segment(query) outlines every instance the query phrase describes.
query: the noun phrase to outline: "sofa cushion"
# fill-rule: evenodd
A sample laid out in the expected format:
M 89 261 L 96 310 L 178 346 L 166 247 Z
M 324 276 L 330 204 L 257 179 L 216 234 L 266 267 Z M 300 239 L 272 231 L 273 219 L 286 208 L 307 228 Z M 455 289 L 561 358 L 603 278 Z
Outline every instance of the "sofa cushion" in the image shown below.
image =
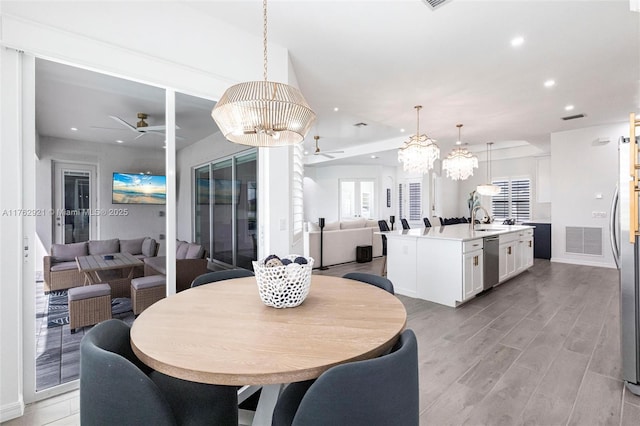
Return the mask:
M 119 245 L 119 239 L 115 238 L 116 239 L 104 240 L 93 240 L 88 242 L 88 249 L 90 255 L 104 254 L 118 253 L 120 248 Z
M 201 245 L 193 243 L 188 243 L 184 242 L 177 247 L 176 252 L 176 259 L 195 259 L 202 258 L 204 253 L 204 249 Z
M 56 271 L 77 270 L 78 270 L 77 262 L 73 261 L 64 261 L 62 262 L 56 263 L 51 266 L 50 271 L 54 272 Z
M 105 283 L 96 284 L 79 287 L 70 288 L 67 295 L 68 297 L 68 301 L 82 300 L 92 298 L 103 296 L 111 295 L 111 287 Z
M 142 245 L 146 238 L 142 237 L 143 238 L 130 239 L 124 240 L 126 239 L 120 239 L 120 253 L 129 253 L 135 255 L 142 254 Z
M 340 222 L 336 221 L 337 222 L 330 222 L 325 224 L 324 231 L 330 231 L 339 230 L 340 228 Z
M 74 261 L 76 257 L 80 256 L 84 256 L 88 255 L 87 246 L 87 242 L 79 242 L 81 243 L 63 244 L 53 244 L 51 248 L 51 254 L 53 262 L 59 262 Z
M 358 219 L 354 220 L 344 221 L 340 223 L 340 229 L 354 229 L 361 228 L 365 227 L 365 223 L 366 223 L 365 219 Z
M 144 259 L 144 263 L 150 267 L 158 273 L 166 275 L 166 256 L 159 256 L 155 257 L 148 257 Z M 145 272 L 146 270 L 148 268 L 145 268 Z
M 157 243 L 155 239 L 147 237 L 144 240 L 141 247 L 141 253 L 146 256 L 148 257 L 155 256 L 155 255 L 157 251 L 156 249 Z
M 365 225 L 365 227 L 377 228 L 379 227 L 378 222 L 377 220 L 373 219 L 367 219 Z

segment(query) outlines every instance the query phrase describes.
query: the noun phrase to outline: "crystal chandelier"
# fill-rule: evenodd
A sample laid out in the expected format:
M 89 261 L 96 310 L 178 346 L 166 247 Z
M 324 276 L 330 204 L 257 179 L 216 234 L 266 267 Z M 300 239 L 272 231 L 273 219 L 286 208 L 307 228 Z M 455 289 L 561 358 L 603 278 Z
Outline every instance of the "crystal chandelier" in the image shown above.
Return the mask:
M 417 129 L 416 134 L 411 136 L 398 151 L 398 161 L 403 163 L 403 170 L 409 172 L 415 172 L 424 174 L 433 168 L 434 163 L 440 156 L 440 150 L 436 143 L 425 134 L 420 134 L 419 123 L 419 113 L 423 106 L 415 106 L 417 113 Z
M 478 167 L 478 158 L 470 153 L 467 149 L 462 147 L 461 144 L 462 144 L 460 135 L 462 124 L 457 125 L 459 135 L 458 140 L 456 143 L 457 147 L 449 154 L 447 158 L 443 160 L 442 165 L 443 169 L 446 170 L 446 175 L 453 180 L 464 180 L 473 175 L 473 169 Z
M 493 196 L 500 194 L 501 189 L 500 187 L 491 183 L 491 145 L 493 145 L 493 142 L 487 142 L 487 183 L 478 185 L 476 189 L 478 193 L 482 195 Z
M 266 147 L 293 145 L 301 142 L 309 131 L 316 117 L 299 90 L 286 84 L 267 81 L 267 0 L 263 0 L 263 72 L 264 80 L 240 83 L 232 86 L 227 89 L 213 109 L 211 115 L 225 137 L 232 142 L 251 146 Z

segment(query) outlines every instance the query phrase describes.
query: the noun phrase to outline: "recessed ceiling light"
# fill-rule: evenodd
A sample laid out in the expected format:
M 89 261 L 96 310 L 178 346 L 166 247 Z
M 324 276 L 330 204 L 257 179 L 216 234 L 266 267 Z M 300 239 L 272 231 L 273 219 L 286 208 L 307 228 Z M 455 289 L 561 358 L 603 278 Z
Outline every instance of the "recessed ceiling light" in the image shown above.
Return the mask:
M 548 88 L 555 86 L 556 82 L 554 80 L 550 79 L 544 82 L 544 86 Z
M 568 105 L 564 108 L 566 111 L 570 111 L 574 109 L 574 105 Z
M 524 42 L 524 38 L 519 36 L 517 37 L 516 37 L 511 40 L 511 44 L 513 47 L 517 47 L 522 45 Z
M 332 109 L 336 112 L 340 110 L 339 109 L 338 107 L 334 107 L 334 109 Z
M 121 140 L 116 140 L 117 143 L 121 144 L 124 142 Z
M 78 131 L 78 128 L 74 127 L 69 128 L 73 131 Z
M 400 132 L 405 132 L 405 130 L 406 129 L 402 128 L 401 127 Z
M 308 155 L 310 153 L 308 151 L 304 151 L 304 155 Z
M 379 157 L 375 155 L 371 155 L 370 158 L 375 159 L 377 159 Z

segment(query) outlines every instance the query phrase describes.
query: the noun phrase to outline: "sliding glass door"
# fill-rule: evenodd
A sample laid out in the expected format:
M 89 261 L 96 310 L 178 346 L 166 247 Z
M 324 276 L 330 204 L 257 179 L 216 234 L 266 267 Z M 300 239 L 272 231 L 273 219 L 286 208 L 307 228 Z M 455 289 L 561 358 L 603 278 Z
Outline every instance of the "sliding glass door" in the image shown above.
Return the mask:
M 232 266 L 252 269 L 251 261 L 257 259 L 257 150 L 252 150 L 221 161 L 215 162 L 195 169 L 194 174 L 195 201 L 194 212 L 195 217 L 194 240 L 208 249 L 211 260 Z

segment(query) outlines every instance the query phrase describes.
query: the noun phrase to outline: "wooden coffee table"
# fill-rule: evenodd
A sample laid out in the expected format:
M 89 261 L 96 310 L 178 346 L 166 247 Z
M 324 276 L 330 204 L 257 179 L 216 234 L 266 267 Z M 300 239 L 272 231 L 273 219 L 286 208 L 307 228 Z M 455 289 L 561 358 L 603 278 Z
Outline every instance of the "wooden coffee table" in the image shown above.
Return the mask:
M 130 282 L 133 277 L 134 269 L 144 264 L 141 260 L 128 253 L 116 253 L 111 255 L 93 255 L 76 257 L 76 261 L 79 271 L 84 273 L 85 277 L 85 285 L 101 283 L 108 283 L 112 289 L 112 297 L 130 297 Z M 113 256 L 113 259 L 105 259 L 105 256 Z M 114 271 L 120 272 L 115 275 Z

